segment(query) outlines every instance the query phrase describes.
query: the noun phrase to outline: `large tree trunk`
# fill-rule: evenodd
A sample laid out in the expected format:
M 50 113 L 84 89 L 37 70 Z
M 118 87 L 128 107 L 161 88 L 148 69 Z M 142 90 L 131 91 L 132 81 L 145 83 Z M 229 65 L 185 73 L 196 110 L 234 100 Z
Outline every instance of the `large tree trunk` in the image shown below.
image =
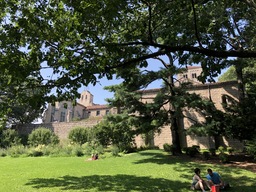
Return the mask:
M 174 117 L 171 117 L 172 118 L 171 125 L 171 131 L 172 141 L 172 145 L 173 145 L 175 149 L 175 153 L 181 154 L 182 153 L 181 149 L 181 145 L 179 132 L 179 128 L 178 119 Z M 171 115 L 173 116 L 173 114 Z
M 170 116 L 172 140 L 172 144 L 175 148 L 175 152 L 180 154 L 182 153 L 181 148 L 180 138 L 179 131 L 179 122 L 178 124 L 179 119 L 176 114 L 177 114 L 178 110 L 180 110 L 181 109 L 176 109 L 170 100 L 169 105 Z M 175 95 L 174 86 L 174 79 L 173 74 L 171 75 L 169 75 L 168 80 L 169 93 L 172 97 L 173 96 Z M 169 63 L 168 67 L 173 67 L 174 65 L 173 59 L 171 55 L 172 54 L 167 54 L 167 55 L 169 59 Z

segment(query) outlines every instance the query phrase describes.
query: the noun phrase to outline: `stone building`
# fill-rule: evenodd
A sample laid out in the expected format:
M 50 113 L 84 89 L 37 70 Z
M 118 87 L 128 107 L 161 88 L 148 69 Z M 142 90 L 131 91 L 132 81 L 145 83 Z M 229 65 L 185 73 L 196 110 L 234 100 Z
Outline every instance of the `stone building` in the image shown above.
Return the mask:
M 72 120 L 83 119 L 90 119 L 90 117 L 99 117 L 97 121 L 98 122 L 100 118 L 110 113 L 115 115 L 117 111 L 115 108 L 110 108 L 106 105 L 98 105 L 93 103 L 93 95 L 88 91 L 83 91 L 77 104 L 74 107 L 71 102 L 60 102 L 55 104 L 55 106 L 49 106 L 45 113 L 44 123 L 63 122 L 71 122 Z M 238 85 L 236 81 L 225 82 L 209 83 L 203 84 L 196 79 L 201 74 L 202 70 L 200 66 L 192 67 L 188 67 L 186 72 L 177 75 L 177 81 L 174 85 L 178 86 L 182 82 L 190 82 L 193 84 L 186 90 L 189 92 L 198 94 L 204 98 L 212 100 L 216 106 L 217 109 L 223 110 L 222 105 L 223 102 L 230 102 L 230 98 L 238 101 Z M 186 130 L 195 122 L 200 121 L 204 121 L 204 117 L 199 113 L 192 109 L 184 109 L 183 111 L 184 117 L 179 121 L 180 125 L 183 129 L 181 135 L 183 135 L 181 139 L 182 147 L 198 145 L 202 148 L 209 148 L 214 147 L 214 140 L 210 137 L 199 137 L 186 135 Z M 162 128 L 160 133 L 156 133 L 151 139 L 150 143 L 155 146 L 162 148 L 165 143 L 172 143 L 170 126 L 166 126 Z M 161 89 L 151 89 L 142 91 L 142 102 L 153 102 L 153 99 L 160 90 Z M 223 145 L 231 146 L 237 148 L 241 147 L 241 143 L 237 141 L 222 138 Z M 137 136 L 135 140 L 138 147 L 145 145 L 145 141 L 142 136 Z M 59 127 L 57 132 L 63 132 Z M 55 126 L 53 123 L 51 126 Z M 67 136 L 67 133 L 63 134 Z
M 43 122 L 45 123 L 56 122 L 70 122 L 76 120 L 86 119 L 92 117 L 101 117 L 106 115 L 110 113 L 114 114 L 116 113 L 116 109 L 114 108 L 110 108 L 106 105 L 102 105 L 96 104 L 93 103 L 93 95 L 88 91 L 83 91 L 80 96 L 80 98 L 75 105 L 70 101 L 68 101 L 56 102 L 54 106 L 50 104 L 48 104 L 48 108 L 46 110 L 44 114 Z

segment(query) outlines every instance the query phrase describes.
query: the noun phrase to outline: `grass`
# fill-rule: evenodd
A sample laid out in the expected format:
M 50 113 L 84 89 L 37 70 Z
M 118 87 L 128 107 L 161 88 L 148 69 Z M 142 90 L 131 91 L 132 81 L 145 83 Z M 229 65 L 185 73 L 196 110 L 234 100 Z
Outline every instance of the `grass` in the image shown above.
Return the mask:
M 255 191 L 255 173 L 241 169 L 232 167 L 228 167 L 221 164 L 214 166 L 207 164 L 200 164 L 178 157 L 170 156 L 159 150 L 148 150 L 126 155 L 122 157 L 110 157 L 94 161 L 87 161 L 85 157 L 36 157 L 16 158 L 6 157 L 0 158 L 0 168 L 1 172 L 0 181 L 0 191 L 13 192 L 57 192 L 61 191 L 70 192 L 113 191 L 127 191 L 134 192 L 138 191 L 155 192 L 159 191 L 174 192 L 183 192 L 190 191 L 189 188 L 193 174 L 193 168 L 198 167 L 202 170 L 202 174 L 209 167 L 216 171 L 220 172 L 223 178 L 231 183 L 232 187 L 230 191 L 239 192 L 248 192 Z

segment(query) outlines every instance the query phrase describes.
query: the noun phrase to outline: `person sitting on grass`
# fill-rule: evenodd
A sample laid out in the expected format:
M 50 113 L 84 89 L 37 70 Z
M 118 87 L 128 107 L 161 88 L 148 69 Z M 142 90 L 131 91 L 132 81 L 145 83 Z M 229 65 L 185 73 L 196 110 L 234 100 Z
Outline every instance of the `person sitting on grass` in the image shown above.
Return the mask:
M 201 189 L 203 191 L 201 192 L 205 192 L 205 189 L 209 188 L 210 190 L 210 187 L 207 182 L 208 181 L 203 180 L 200 175 L 200 171 L 201 172 L 199 168 L 195 168 L 194 171 L 195 174 L 194 175 L 192 181 L 192 188 L 195 190 Z
M 208 181 L 210 186 L 216 185 L 220 187 L 220 189 L 226 189 L 230 187 L 231 186 L 227 183 L 224 183 L 221 178 L 220 174 L 216 172 L 213 172 L 212 169 L 207 169 L 208 175 L 207 173 L 206 177 Z

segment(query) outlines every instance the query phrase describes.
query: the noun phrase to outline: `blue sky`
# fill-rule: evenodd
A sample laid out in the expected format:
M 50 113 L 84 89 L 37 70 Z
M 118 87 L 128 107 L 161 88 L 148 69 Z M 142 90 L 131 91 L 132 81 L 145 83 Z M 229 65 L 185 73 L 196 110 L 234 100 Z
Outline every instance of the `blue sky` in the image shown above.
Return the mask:
M 81 88 L 78 90 L 80 93 L 85 90 L 86 90 L 93 94 L 94 96 L 94 103 L 97 104 L 106 104 L 108 103 L 104 100 L 107 98 L 112 98 L 114 94 L 104 89 L 105 86 L 114 85 L 121 83 L 122 81 L 121 79 L 117 79 L 109 80 L 107 78 L 103 78 L 99 80 L 99 84 L 98 82 L 94 87 L 93 85 L 85 86 Z M 163 66 L 158 60 L 154 59 L 148 59 L 148 65 L 147 70 L 159 70 L 160 67 L 164 67 Z M 148 89 L 156 88 L 160 88 L 160 87 L 162 83 L 160 80 L 154 82 L 148 86 Z

